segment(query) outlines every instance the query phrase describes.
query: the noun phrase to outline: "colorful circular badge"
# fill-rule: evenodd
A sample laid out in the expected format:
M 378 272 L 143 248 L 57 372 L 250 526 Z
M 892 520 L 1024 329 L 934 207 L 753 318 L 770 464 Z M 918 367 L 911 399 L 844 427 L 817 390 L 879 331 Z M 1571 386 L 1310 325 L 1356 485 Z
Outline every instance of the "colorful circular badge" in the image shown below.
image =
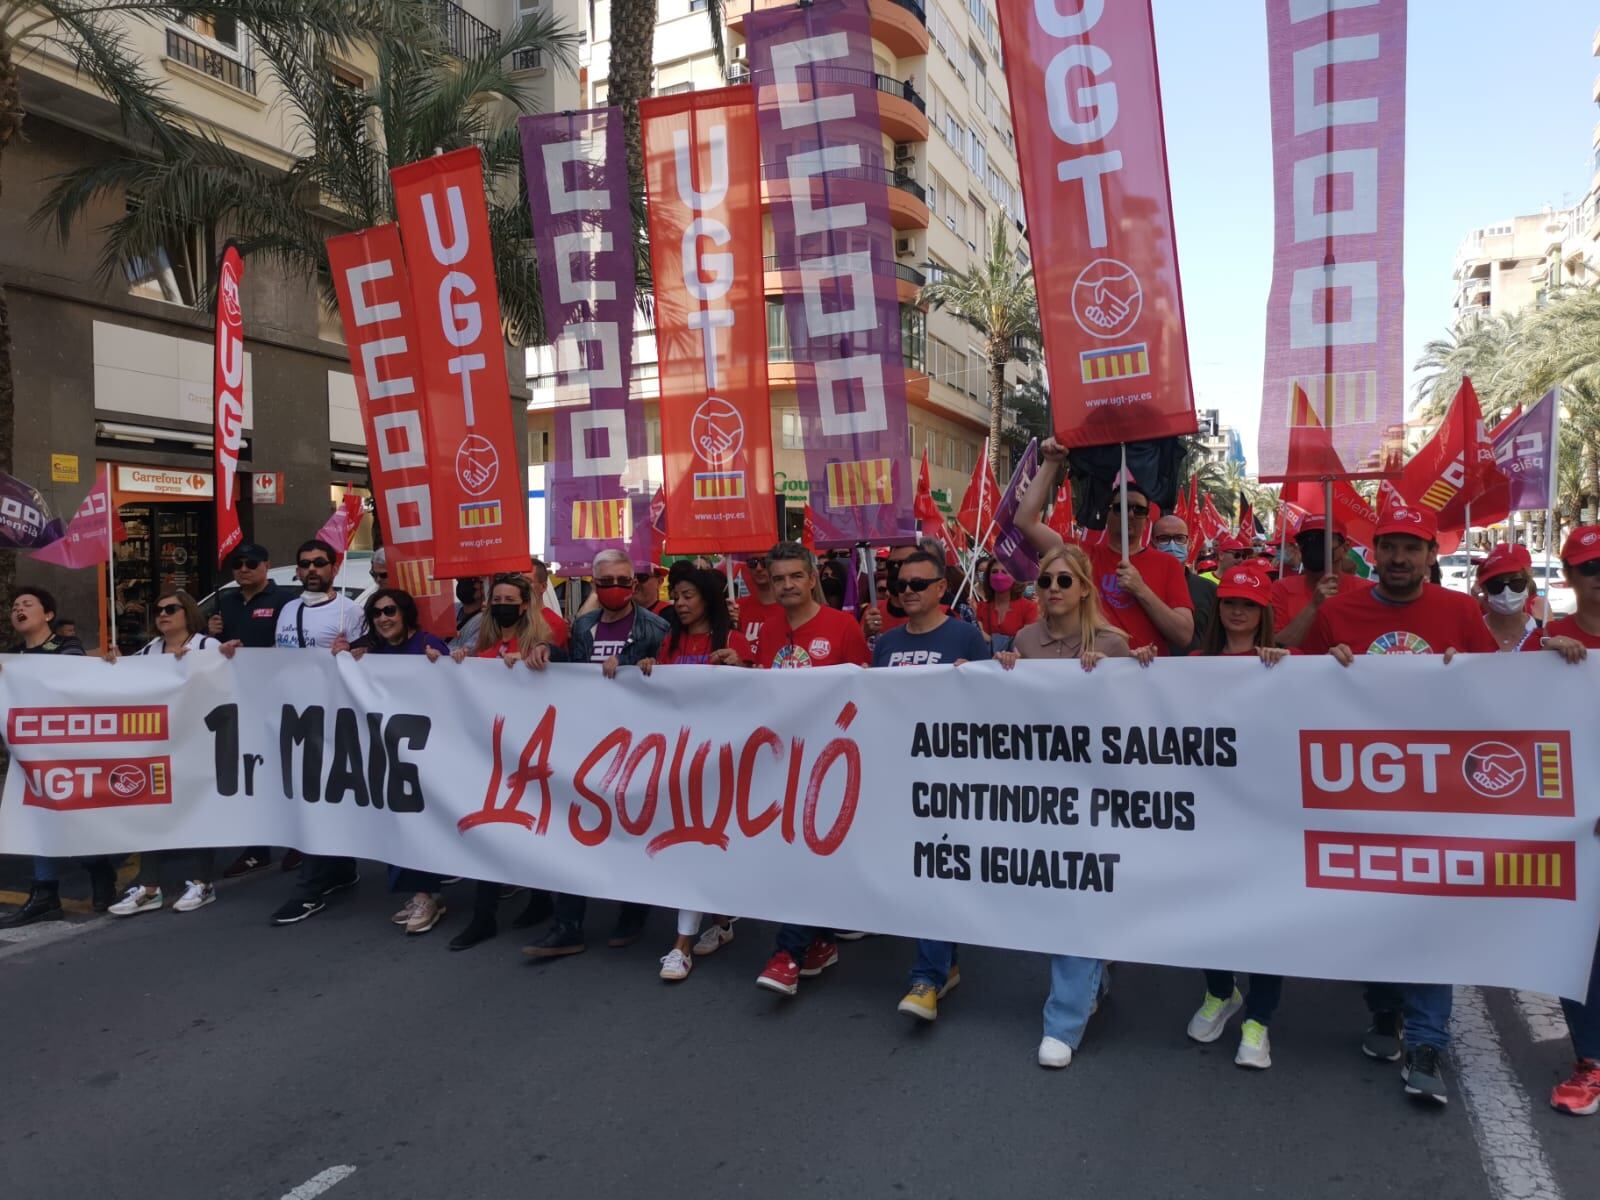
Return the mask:
M 773 669 L 783 669 L 806 668 L 813 666 L 811 656 L 804 647 L 791 643 L 780 648 L 775 655 L 772 664 Z
M 1374 640 L 1368 648 L 1368 654 L 1432 654 L 1431 646 L 1419 636 L 1409 631 L 1393 631 L 1384 634 Z

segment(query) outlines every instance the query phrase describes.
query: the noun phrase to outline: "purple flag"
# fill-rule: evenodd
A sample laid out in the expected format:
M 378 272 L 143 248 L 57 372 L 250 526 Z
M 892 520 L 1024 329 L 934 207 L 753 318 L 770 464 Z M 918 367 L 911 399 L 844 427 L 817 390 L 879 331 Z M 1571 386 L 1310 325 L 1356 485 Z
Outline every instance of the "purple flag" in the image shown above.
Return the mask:
M 815 5 L 750 12 L 745 27 L 757 104 L 762 161 L 771 201 L 773 253 L 783 275 L 788 347 L 771 338 L 774 361 L 792 361 L 818 546 L 828 548 L 903 538 L 914 528 L 906 398 L 889 195 L 901 180 L 885 163 L 867 7 L 858 0 L 820 0 Z M 771 386 L 783 387 L 775 371 Z
M 1040 469 L 1037 438 L 1030 442 L 1017 466 L 996 510 L 995 521 L 996 534 L 993 549 L 995 560 L 1006 566 L 1016 580 L 1026 582 L 1036 579 L 1039 572 L 1040 556 L 1015 524 L 1015 517 L 1023 495 Z
M 646 479 L 645 437 L 641 406 L 629 399 L 635 287 L 635 268 L 622 116 L 618 108 L 520 118 L 518 123 L 548 336 L 556 351 L 555 455 L 547 479 L 548 556 L 570 571 L 588 563 L 603 548 L 626 548 L 636 565 L 650 561 L 650 491 Z
M 58 518 L 53 518 L 41 493 L 32 486 L 0 471 L 0 548 L 36 550 L 59 540 L 65 535 L 65 524 Z
M 1558 395 L 1553 389 L 1521 417 L 1503 430 L 1492 445 L 1496 464 L 1509 482 L 1510 511 L 1530 511 L 1546 509 L 1550 505 L 1552 490 L 1551 469 Z

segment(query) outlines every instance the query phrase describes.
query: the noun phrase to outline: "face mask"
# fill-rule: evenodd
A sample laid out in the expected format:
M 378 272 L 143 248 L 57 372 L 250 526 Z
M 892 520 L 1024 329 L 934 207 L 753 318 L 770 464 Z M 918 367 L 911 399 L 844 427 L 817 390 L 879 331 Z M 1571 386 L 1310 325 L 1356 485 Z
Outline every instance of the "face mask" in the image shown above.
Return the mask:
M 830 607 L 843 608 L 844 590 L 843 585 L 826 579 L 821 585 L 824 596 Z
M 1160 552 L 1168 555 L 1181 564 L 1187 564 L 1189 546 L 1182 543 L 1156 543 L 1155 548 Z
M 1495 612 L 1502 615 L 1516 613 L 1522 611 L 1525 606 L 1527 597 L 1525 590 L 1516 590 L 1508 587 L 1498 594 L 1490 594 L 1486 596 L 1489 607 Z
M 633 599 L 633 588 L 612 586 L 597 588 L 597 595 L 601 604 L 605 609 L 613 611 L 626 607 Z
M 502 629 L 508 629 L 517 624 L 522 614 L 519 606 L 515 604 L 495 604 L 490 606 L 490 614 L 496 625 Z
M 1004 571 L 996 570 L 990 574 L 990 587 L 992 592 L 997 593 L 1009 592 L 1014 585 L 1014 578 Z

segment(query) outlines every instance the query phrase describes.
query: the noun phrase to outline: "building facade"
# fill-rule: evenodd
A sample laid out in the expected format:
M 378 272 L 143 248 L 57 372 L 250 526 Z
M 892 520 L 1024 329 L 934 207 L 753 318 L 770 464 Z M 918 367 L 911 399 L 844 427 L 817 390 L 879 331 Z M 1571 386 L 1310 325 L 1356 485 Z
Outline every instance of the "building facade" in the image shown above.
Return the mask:
M 989 423 L 987 367 L 980 335 L 954 317 L 916 303 L 922 285 L 943 272 L 960 272 L 987 254 L 992 219 L 1001 216 L 1013 223 L 1013 243 L 1026 243 L 1017 160 L 994 11 L 984 0 L 863 0 L 871 18 L 876 88 L 884 144 L 889 207 L 895 230 L 896 268 L 908 397 L 910 450 L 914 463 L 927 450 L 936 497 L 947 508 L 958 502 L 982 450 Z M 747 14 L 792 0 L 723 0 L 727 74 L 718 65 L 704 0 L 659 0 L 653 51 L 655 94 L 710 89 L 748 78 L 744 28 Z M 776 482 L 789 533 L 797 533 L 808 487 L 796 390 L 796 375 L 781 300 L 781 275 L 767 271 L 769 379 Z M 563 0 L 574 5 L 584 31 L 580 85 L 584 107 L 608 101 L 610 0 Z M 549 409 L 554 403 L 554 358 L 547 347 L 530 350 L 530 457 L 536 479 L 553 446 Z M 635 345 L 634 392 L 646 404 L 648 450 L 659 453 L 658 373 L 654 337 L 641 313 Z
M 41 488 L 56 513 L 69 518 L 103 464 L 107 466 L 127 537 L 115 550 L 119 634 L 130 643 L 149 633 L 156 589 L 178 586 L 201 598 L 226 579 L 215 565 L 212 460 L 212 318 L 194 305 L 206 293 L 227 229 L 176 229 L 153 260 L 122 264 L 109 282 L 98 268 L 103 242 L 97 231 L 140 198 L 105 197 L 61 245 L 29 224 L 56 174 L 126 152 L 119 112 L 75 73 L 72 63 L 44 49 L 23 60 L 24 135 L 6 151 L 0 218 L 0 275 L 10 302 L 17 404 L 15 475 Z M 367 492 L 367 449 L 337 315 L 323 311 L 312 281 L 289 277 L 268 262 L 250 260 L 242 289 L 246 361 L 241 510 L 246 538 L 265 544 L 278 564 L 292 563 L 295 546 L 318 530 L 345 491 Z M 275 79 L 259 64 L 244 29 L 176 20 L 127 24 L 129 43 L 172 100 L 200 126 L 268 167 L 288 167 L 296 133 Z M 109 623 L 107 578 L 90 571 L 68 572 L 22 559 L 17 578 L 49 587 L 92 645 Z M 453 46 L 468 47 L 511 27 L 527 0 L 471 0 L 439 4 L 441 30 Z M 576 78 L 531 60 L 517 64 L 548 109 L 575 102 Z M 254 503 L 251 475 L 281 477 L 276 504 Z M 371 82 L 373 65 L 356 54 L 336 67 L 353 81 Z M 526 401 L 520 352 L 513 354 L 513 411 L 521 417 Z M 355 548 L 371 547 L 370 520 L 365 520 Z

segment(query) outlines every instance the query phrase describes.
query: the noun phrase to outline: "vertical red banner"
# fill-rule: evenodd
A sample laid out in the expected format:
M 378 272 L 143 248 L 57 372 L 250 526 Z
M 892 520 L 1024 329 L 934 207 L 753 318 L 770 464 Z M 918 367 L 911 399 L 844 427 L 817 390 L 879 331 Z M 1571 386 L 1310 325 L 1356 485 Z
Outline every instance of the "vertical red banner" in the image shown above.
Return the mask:
M 430 492 L 434 506 L 436 574 L 445 579 L 531 569 L 526 513 L 526 488 L 517 452 L 480 154 L 475 146 L 394 168 L 390 173 L 414 304 L 418 359 L 429 443 Z
M 661 388 L 660 412 L 666 510 L 666 551 L 677 554 L 764 551 L 778 540 L 768 398 L 759 172 L 749 169 L 759 156 L 755 95 L 748 85 L 643 100 L 641 106 Z
M 1081 3 L 1065 13 L 1059 0 L 997 0 L 1003 46 L 1019 159 L 1058 441 L 1073 448 L 1197 432 L 1171 203 L 1152 16 L 1148 0 Z
M 455 634 L 454 595 L 436 578 L 435 515 L 430 489 L 430 461 L 436 450 L 428 438 L 412 297 L 398 227 L 390 224 L 330 239 L 327 248 L 366 438 L 375 508 L 389 558 L 390 577 L 417 600 L 423 628 L 447 639 Z
M 1275 184 L 1275 262 L 1268 312 L 1259 444 L 1260 478 L 1266 482 L 1398 475 L 1404 454 L 1403 255 L 1407 0 L 1266 0 Z M 1320 454 L 1304 452 L 1312 444 L 1326 447 Z
M 239 518 L 237 478 L 244 419 L 244 349 L 240 290 L 244 267 L 238 248 L 231 242 L 225 246 L 219 265 L 214 344 L 214 496 L 218 565 L 222 565 L 233 550 L 243 541 Z

